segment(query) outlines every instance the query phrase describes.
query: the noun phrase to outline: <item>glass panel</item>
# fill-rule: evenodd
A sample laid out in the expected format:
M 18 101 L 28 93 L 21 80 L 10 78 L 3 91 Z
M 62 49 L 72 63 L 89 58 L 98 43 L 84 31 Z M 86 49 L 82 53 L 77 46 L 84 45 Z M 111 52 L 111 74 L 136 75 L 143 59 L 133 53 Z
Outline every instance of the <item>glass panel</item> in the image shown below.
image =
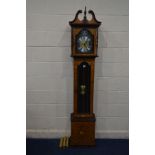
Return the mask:
M 78 112 L 81 113 L 90 113 L 90 76 L 91 66 L 86 62 L 82 62 L 78 67 Z
M 91 33 L 86 29 L 82 29 L 84 30 L 81 30 L 79 34 L 78 34 L 76 38 L 77 50 L 78 51 L 82 53 L 86 53 L 93 52 L 93 37 Z

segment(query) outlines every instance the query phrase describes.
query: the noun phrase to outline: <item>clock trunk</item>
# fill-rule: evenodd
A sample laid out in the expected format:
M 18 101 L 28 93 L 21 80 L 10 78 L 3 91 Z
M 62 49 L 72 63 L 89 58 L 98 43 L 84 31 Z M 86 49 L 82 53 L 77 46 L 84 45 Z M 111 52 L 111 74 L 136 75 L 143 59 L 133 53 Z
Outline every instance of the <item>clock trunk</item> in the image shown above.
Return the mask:
M 94 59 L 86 58 L 85 59 L 81 58 L 77 58 L 75 59 L 74 60 L 74 111 L 71 115 L 71 132 L 70 143 L 72 146 L 76 146 L 80 145 L 90 146 L 95 145 L 95 115 L 93 112 L 93 100 L 94 80 Z M 84 88 L 82 87 L 85 86 Z

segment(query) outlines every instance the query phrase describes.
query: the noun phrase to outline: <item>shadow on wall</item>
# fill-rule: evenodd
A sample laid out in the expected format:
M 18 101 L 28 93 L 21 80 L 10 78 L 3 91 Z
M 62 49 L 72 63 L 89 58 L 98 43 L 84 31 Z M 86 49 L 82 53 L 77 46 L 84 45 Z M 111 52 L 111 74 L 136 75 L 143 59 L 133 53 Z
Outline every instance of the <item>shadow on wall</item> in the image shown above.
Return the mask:
M 97 86 L 100 86 L 96 83 L 98 83 L 98 79 L 97 75 L 101 75 L 99 74 L 103 71 L 103 67 L 101 64 L 97 69 L 96 66 L 97 68 L 96 61 L 95 59 L 95 73 L 94 77 L 95 75 L 94 80 L 94 112 L 97 118 L 97 112 L 98 106 L 97 102 L 98 104 L 98 96 L 97 98 L 98 94 L 98 90 L 101 89 Z M 100 30 L 102 29 L 100 27 L 99 30 L 98 35 L 99 33 L 98 40 L 98 50 L 99 48 L 107 48 L 107 44 L 106 35 L 107 32 L 102 33 L 104 32 Z M 99 49 L 97 52 L 98 53 L 98 58 L 99 57 L 102 55 L 99 53 L 98 52 L 99 52 Z M 99 122 L 97 120 L 96 118 L 96 127 Z M 106 86 L 108 85 L 104 86 L 105 91 L 107 89 Z M 104 126 L 107 124 L 103 123 L 104 125 Z M 103 128 L 107 129 L 106 128 L 106 127 Z
M 64 91 L 63 89 L 64 93 L 62 93 L 66 95 L 64 97 L 68 102 L 69 103 L 65 103 L 65 112 L 64 112 L 66 115 L 67 120 L 64 127 L 62 128 L 63 132 L 62 130 L 62 136 L 70 136 L 70 125 L 71 127 L 70 120 L 70 114 L 72 113 L 73 109 L 73 66 L 72 61 L 67 61 L 69 62 L 65 62 L 63 66 L 63 69 L 61 77 L 60 77 L 61 79 L 64 83 Z M 66 34 L 66 32 L 71 35 L 70 33 L 72 32 L 67 32 L 68 30 L 67 26 L 62 37 L 59 43 L 58 44 L 59 46 L 63 45 L 64 41 L 67 38 L 65 37 L 68 36 L 68 38 L 72 38 L 71 37 L 67 35 Z M 69 52 L 70 52 L 70 54 L 67 55 L 70 55 L 71 54 L 71 50 L 70 45 L 69 46 L 69 48 L 65 48 L 65 47 L 64 45 L 64 50 L 69 50 L 68 49 L 70 50 L 66 52 L 66 51 L 63 52 L 63 57 L 66 57 L 66 53 Z M 69 39 L 69 44 L 71 41 L 70 40 L 72 39 Z M 72 100 L 71 98 L 72 96 Z

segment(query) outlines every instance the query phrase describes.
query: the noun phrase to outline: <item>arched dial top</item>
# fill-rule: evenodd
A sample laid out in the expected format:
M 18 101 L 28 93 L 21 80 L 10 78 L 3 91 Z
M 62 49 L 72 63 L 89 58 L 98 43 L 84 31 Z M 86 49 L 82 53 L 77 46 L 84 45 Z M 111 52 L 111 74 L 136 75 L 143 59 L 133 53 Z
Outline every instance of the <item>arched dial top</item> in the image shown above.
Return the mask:
M 91 20 L 88 20 L 86 15 L 87 15 L 86 7 L 85 7 L 83 20 L 80 20 L 78 17 L 80 13 L 81 15 L 82 11 L 83 10 L 78 10 L 73 21 L 70 21 L 69 24 L 74 27 L 78 26 L 79 27 L 84 25 L 88 27 L 90 26 L 93 27 L 99 27 L 101 24 L 102 23 L 98 21 L 95 16 L 94 12 L 91 10 L 88 11 L 88 13 L 92 15 L 92 16 Z

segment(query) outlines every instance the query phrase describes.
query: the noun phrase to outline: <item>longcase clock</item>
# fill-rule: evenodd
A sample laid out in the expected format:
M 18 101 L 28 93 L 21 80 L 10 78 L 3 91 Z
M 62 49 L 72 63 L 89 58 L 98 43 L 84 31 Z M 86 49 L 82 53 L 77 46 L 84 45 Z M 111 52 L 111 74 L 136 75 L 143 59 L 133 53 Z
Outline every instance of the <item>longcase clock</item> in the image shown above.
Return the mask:
M 98 28 L 101 24 L 101 22 L 97 21 L 97 20 L 93 11 L 89 9 L 88 13 L 92 16 L 91 20 L 87 20 L 87 15 L 86 6 L 85 8 L 83 20 L 81 20 L 77 17 L 82 13 L 82 10 L 78 10 L 73 21 L 70 21 L 69 23 L 71 27 L 71 56 L 73 57 L 74 73 L 74 110 L 72 114 L 71 115 L 71 130 L 70 145 L 73 146 L 79 146 L 83 145 L 87 146 L 91 146 L 95 145 L 95 115 L 93 112 L 93 101 L 94 79 L 94 68 L 95 58 L 97 57 L 98 35 Z

